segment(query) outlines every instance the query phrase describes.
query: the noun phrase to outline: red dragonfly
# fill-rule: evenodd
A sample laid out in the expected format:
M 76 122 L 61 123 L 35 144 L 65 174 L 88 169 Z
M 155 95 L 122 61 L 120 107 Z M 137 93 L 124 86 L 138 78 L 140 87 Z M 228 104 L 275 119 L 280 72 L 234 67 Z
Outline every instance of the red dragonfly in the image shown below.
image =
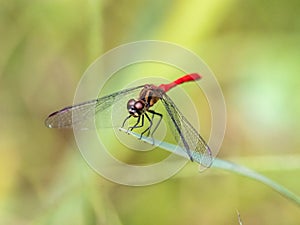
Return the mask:
M 50 128 L 80 128 L 84 121 L 99 114 L 108 108 L 117 103 L 122 99 L 126 98 L 140 89 L 139 98 L 127 100 L 127 110 L 129 114 L 124 120 L 121 127 L 124 127 L 127 120 L 132 117 L 138 118 L 133 126 L 129 126 L 127 129 L 131 131 L 137 128 L 142 128 L 144 125 L 145 118 L 149 121 L 149 125 L 140 135 L 140 139 L 147 132 L 147 136 L 152 136 L 158 127 L 163 117 L 163 115 L 151 109 L 151 108 L 159 99 L 163 104 L 167 113 L 168 123 L 179 146 L 184 150 L 185 150 L 191 161 L 195 160 L 205 167 L 209 167 L 212 162 L 212 154 L 208 145 L 198 132 L 184 116 L 179 110 L 171 99 L 166 93 L 167 92 L 174 87 L 185 82 L 194 81 L 201 79 L 200 75 L 195 73 L 185 75 L 174 81 L 168 84 L 162 84 L 158 86 L 152 84 L 148 84 L 126 89 L 107 95 L 103 97 L 64 108 L 49 115 L 45 121 L 46 126 Z M 153 128 L 153 122 L 154 116 L 160 117 L 157 123 Z

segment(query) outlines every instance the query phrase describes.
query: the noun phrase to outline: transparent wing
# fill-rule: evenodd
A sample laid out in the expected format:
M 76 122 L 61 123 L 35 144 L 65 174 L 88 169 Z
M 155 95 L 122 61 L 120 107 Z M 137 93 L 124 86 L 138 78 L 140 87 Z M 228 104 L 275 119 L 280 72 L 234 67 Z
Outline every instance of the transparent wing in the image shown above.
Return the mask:
M 186 150 L 187 153 L 190 158 L 198 162 L 205 167 L 210 167 L 212 163 L 212 155 L 211 151 L 209 147 L 205 141 L 198 132 L 183 115 L 175 105 L 168 95 L 164 93 L 162 96 L 161 100 L 168 114 L 169 125 L 177 142 L 178 142 L 179 146 Z
M 64 108 L 51 114 L 47 117 L 45 121 L 45 125 L 50 128 L 70 128 L 89 129 L 89 122 L 94 121 L 95 115 L 109 109 L 113 105 L 123 100 L 124 102 L 129 100 L 128 97 L 133 94 L 137 93 L 139 89 L 145 86 L 143 85 L 131 88 L 122 90 L 103 97 Z M 125 108 L 126 106 L 121 105 Z M 102 119 L 105 120 L 105 118 Z

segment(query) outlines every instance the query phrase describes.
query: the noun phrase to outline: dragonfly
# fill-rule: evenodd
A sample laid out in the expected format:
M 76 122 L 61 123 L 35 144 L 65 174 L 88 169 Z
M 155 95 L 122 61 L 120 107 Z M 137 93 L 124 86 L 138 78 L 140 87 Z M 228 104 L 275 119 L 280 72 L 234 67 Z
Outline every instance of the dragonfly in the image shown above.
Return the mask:
M 140 140 L 144 135 L 153 137 L 154 134 L 163 118 L 164 117 L 168 118 L 167 122 L 179 147 L 184 150 L 191 161 L 195 160 L 205 167 L 209 167 L 212 163 L 212 153 L 210 148 L 204 139 L 183 114 L 179 110 L 171 98 L 167 94 L 168 91 L 176 86 L 187 82 L 196 81 L 203 77 L 197 73 L 191 73 L 183 76 L 170 83 L 157 85 L 151 84 L 147 84 L 121 90 L 117 92 L 92 100 L 66 107 L 50 114 L 45 121 L 45 125 L 50 128 L 77 128 L 83 126 L 84 122 L 89 119 L 99 115 L 109 108 L 116 104 L 119 104 L 121 99 L 127 98 L 133 93 L 140 92 L 136 99 L 132 98 L 127 101 L 127 109 L 128 115 L 120 125 L 122 129 L 130 118 L 136 118 L 134 125 L 126 127 L 128 132 L 138 128 L 144 128 L 146 119 L 148 121 L 148 125 L 140 134 Z M 167 113 L 164 115 L 152 109 L 152 107 L 159 101 L 161 101 Z M 158 118 L 158 122 L 154 126 L 154 117 Z

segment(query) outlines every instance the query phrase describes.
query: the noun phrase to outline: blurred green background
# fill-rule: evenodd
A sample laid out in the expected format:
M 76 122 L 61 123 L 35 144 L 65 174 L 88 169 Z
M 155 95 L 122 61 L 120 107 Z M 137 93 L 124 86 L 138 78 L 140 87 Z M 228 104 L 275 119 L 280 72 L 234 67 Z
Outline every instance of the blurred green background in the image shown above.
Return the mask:
M 253 168 L 300 195 L 300 156 L 299 152 L 300 110 L 300 65 L 300 4 L 299 0 L 279 1 L 198 0 L 182 1 L 178 0 L 172 1 L 99 1 L 95 0 L 83 1 L 58 0 L 32 1 L 17 0 L 9 1 L 2 0 L 0 10 L 0 102 L 0 224 L 122 224 L 126 225 L 151 224 L 238 224 L 238 211 L 244 224 L 296 225 L 300 223 L 299 207 L 260 183 L 227 172 L 211 169 L 202 174 L 197 173 L 197 167 L 191 163 L 171 179 L 159 184 L 145 187 L 131 187 L 114 184 L 97 175 L 86 163 L 77 149 L 71 130 L 49 130 L 44 125 L 44 119 L 51 112 L 72 102 L 77 83 L 85 70 L 97 57 L 120 44 L 145 39 L 156 39 L 177 43 L 193 51 L 203 58 L 214 72 L 223 90 L 227 108 L 227 130 L 219 157 Z

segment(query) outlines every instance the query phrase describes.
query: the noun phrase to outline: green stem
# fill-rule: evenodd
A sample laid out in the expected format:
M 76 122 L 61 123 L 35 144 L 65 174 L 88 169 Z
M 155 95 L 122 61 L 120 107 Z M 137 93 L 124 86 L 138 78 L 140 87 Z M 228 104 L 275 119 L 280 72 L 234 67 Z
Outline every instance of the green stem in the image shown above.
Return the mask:
M 279 193 L 283 196 L 297 204 L 299 207 L 300 205 L 300 197 L 295 194 L 279 184 L 264 176 L 252 170 L 247 168 L 228 161 L 217 158 L 215 158 L 211 166 L 212 167 L 221 169 L 236 173 L 255 180 L 260 182 L 266 185 Z M 154 145 L 155 145 L 168 151 L 186 158 L 188 159 L 188 156 L 185 151 L 181 150 L 182 151 L 178 151 L 178 146 L 165 142 L 161 142 L 154 140 Z M 142 137 L 141 140 L 151 144 L 153 144 L 153 142 L 152 138 L 146 137 Z M 134 133 L 136 132 L 131 132 L 129 131 L 128 133 L 138 138 L 140 137 L 140 134 Z M 120 127 L 120 130 L 127 132 L 128 131 Z M 200 158 L 202 157 L 197 157 Z
M 212 167 L 222 169 L 242 175 L 246 177 L 251 178 L 264 184 L 275 190 L 283 196 L 289 199 L 295 203 L 299 206 L 300 206 L 300 197 L 295 194 L 287 189 L 281 185 L 266 177 L 250 169 L 236 164 L 228 161 L 222 160 L 218 158 L 215 158 Z

